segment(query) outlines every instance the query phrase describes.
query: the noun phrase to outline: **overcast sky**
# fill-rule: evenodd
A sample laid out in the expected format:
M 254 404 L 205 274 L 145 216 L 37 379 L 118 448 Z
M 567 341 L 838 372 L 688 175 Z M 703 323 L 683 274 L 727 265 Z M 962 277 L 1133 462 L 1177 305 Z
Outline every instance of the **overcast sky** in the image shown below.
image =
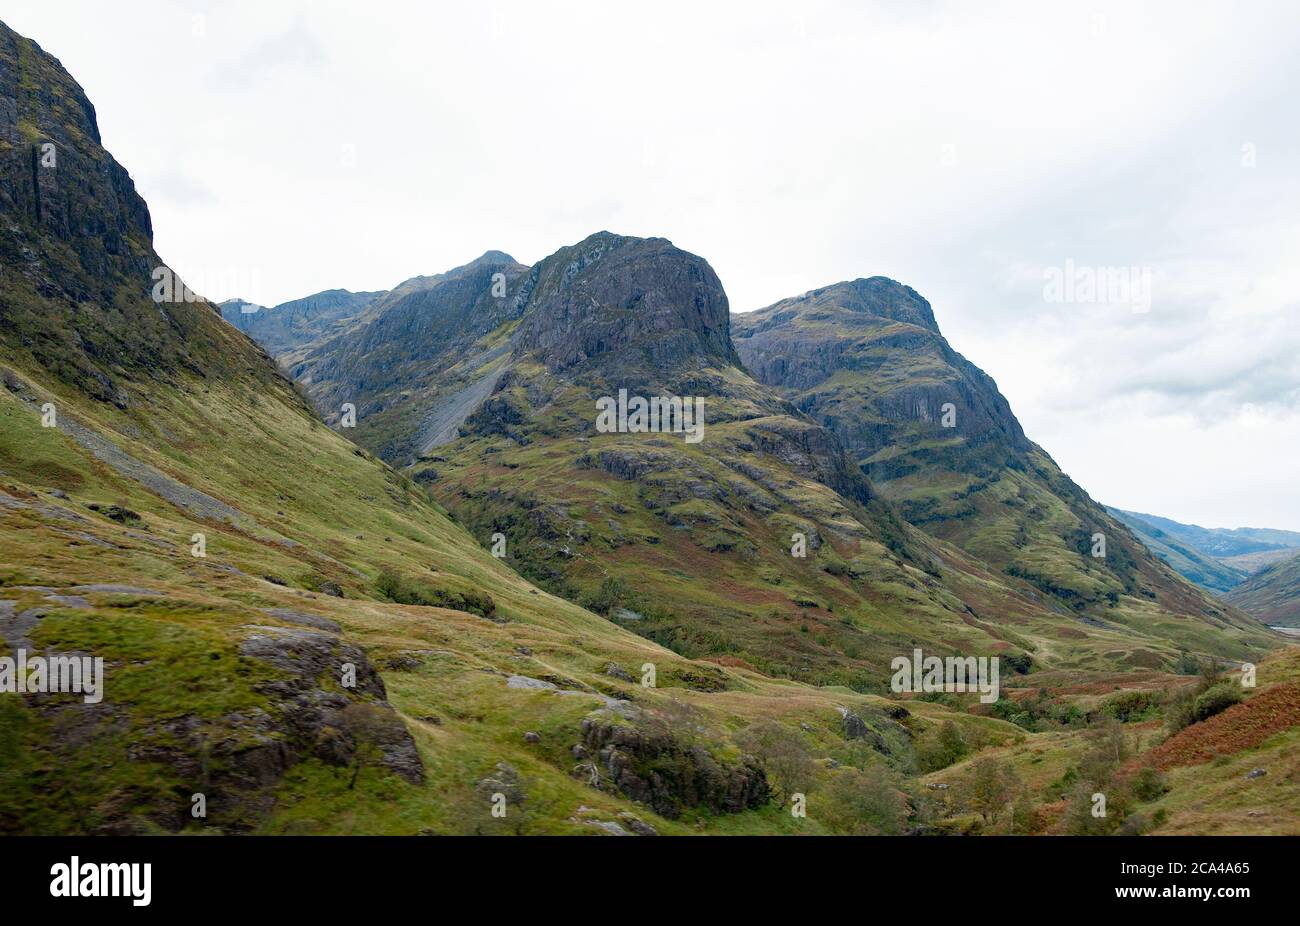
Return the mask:
M 1030 435 L 1099 501 L 1212 526 L 1300 527 L 1300 102 L 1300 3 L 1093 4 L 717 2 L 333 3 L 281 0 L 121 3 L 6 0 L 0 17 L 62 60 L 96 105 L 104 143 L 131 173 L 152 210 L 158 253 L 203 295 L 272 304 L 326 288 L 385 289 L 412 275 L 442 271 L 497 248 L 528 264 L 597 230 L 667 238 L 711 261 L 740 312 L 838 280 L 881 274 L 909 283 L 930 300 L 952 345 L 995 377 Z M 1114 287 L 1099 295 L 1085 285 L 1094 271 L 1109 271 Z

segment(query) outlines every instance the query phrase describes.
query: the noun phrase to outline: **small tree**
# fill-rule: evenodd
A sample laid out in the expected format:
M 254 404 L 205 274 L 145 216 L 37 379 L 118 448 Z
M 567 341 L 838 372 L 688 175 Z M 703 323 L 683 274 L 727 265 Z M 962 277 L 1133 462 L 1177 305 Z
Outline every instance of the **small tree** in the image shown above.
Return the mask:
M 753 756 L 767 777 L 778 802 L 783 803 L 793 793 L 807 790 L 812 780 L 814 764 L 796 733 L 773 720 L 765 719 L 752 724 L 737 735 L 736 742 L 741 749 Z
M 971 773 L 962 786 L 963 801 L 969 809 L 979 814 L 986 824 L 992 824 L 998 817 L 1019 795 L 1023 789 L 1023 785 L 1012 767 L 1004 761 L 991 758 L 980 758 L 973 763 Z
M 952 720 L 946 720 L 937 731 L 928 730 L 919 737 L 914 748 L 918 763 L 922 772 L 929 772 L 948 767 L 963 758 L 970 749 L 959 727 Z
M 823 799 L 835 814 L 828 823 L 834 830 L 852 835 L 899 835 L 904 831 L 907 811 L 906 802 L 896 783 L 885 768 L 878 764 L 863 772 L 853 769 L 842 769 L 836 772 L 827 794 Z

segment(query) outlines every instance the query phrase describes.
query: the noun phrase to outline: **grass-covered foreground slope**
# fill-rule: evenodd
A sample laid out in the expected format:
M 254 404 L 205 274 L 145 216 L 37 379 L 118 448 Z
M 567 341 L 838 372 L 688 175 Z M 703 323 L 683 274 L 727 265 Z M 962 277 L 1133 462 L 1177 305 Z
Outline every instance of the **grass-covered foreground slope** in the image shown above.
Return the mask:
M 911 762 L 909 729 L 926 730 L 923 717 L 903 728 L 881 698 L 772 681 L 747 670 L 685 660 L 587 611 L 538 591 L 481 549 L 412 483 L 357 450 L 289 400 L 220 387 L 153 396 L 149 414 L 124 413 L 39 384 L 37 371 L 10 372 L 0 405 L 5 437 L 0 516 L 0 620 L 5 652 L 89 653 L 106 659 L 105 698 L 93 706 L 68 695 L 0 695 L 0 828 L 7 832 L 601 832 L 634 826 L 628 813 L 662 832 L 794 830 L 796 821 L 776 805 L 766 778 L 741 749 L 746 729 L 763 720 L 808 740 L 813 754 L 875 768 L 891 788 L 903 788 Z M 853 813 L 813 802 L 804 830 L 822 833 L 852 824 Z M 840 707 L 881 735 L 880 748 L 857 758 Z M 34 401 L 58 406 L 70 430 L 42 427 Z M 115 443 L 121 455 L 83 446 L 89 432 Z M 189 816 L 195 793 L 207 795 L 208 818 Z M 344 662 L 358 666 L 357 688 L 341 686 Z M 507 817 L 491 817 L 491 796 L 507 795 Z M 206 557 L 192 556 L 194 533 L 205 534 Z M 177 485 L 205 492 L 209 511 Z M 831 783 L 831 772 L 818 765 L 813 776 Z M 656 688 L 640 684 L 652 667 Z
M 925 777 L 926 789 L 938 803 L 937 815 L 949 830 L 986 833 L 1120 835 L 1300 835 L 1300 648 L 1292 647 L 1276 652 L 1255 667 L 1253 685 L 1244 688 L 1240 672 L 1220 674 L 1212 670 L 1196 679 L 1120 678 L 1056 690 L 1011 690 L 1004 714 L 1036 731 L 1016 741 L 979 751 Z M 1103 806 L 1106 814 L 1096 817 L 1092 808 Z
M 952 349 L 940 333 L 929 304 L 912 289 L 880 276 L 826 287 L 733 319 L 736 346 L 748 369 L 762 382 L 772 385 L 809 416 L 839 436 L 861 468 L 910 523 L 961 548 L 1003 574 L 1025 580 L 1049 600 L 1089 618 L 1107 622 L 1122 602 L 1142 602 L 1151 615 L 1188 615 L 1205 624 L 1252 632 L 1250 618 L 1187 583 L 1063 473 L 1043 450 L 1027 438 L 992 379 Z

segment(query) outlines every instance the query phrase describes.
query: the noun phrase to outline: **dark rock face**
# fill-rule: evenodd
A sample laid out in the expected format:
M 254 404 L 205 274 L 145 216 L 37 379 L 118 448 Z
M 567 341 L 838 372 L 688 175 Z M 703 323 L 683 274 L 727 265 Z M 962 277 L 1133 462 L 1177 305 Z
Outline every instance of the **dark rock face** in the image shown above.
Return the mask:
M 616 723 L 609 723 L 590 717 L 583 721 L 583 755 L 595 756 L 594 765 L 627 798 L 645 804 L 665 818 L 676 819 L 686 808 L 706 807 L 716 812 L 733 813 L 762 806 L 771 798 L 765 774 L 747 758 L 739 764 L 722 765 L 701 746 L 683 744 L 667 734 Z
M 402 291 L 401 287 L 366 308 L 364 318 L 352 325 L 339 321 L 335 332 L 302 350 L 284 355 L 293 376 L 301 382 L 327 422 L 338 420 L 342 402 L 356 405 L 360 439 L 378 431 L 386 435 L 376 450 L 387 459 L 407 462 L 438 441 L 489 395 L 507 345 L 484 349 L 477 343 L 499 327 L 519 317 L 527 298 L 520 291 L 520 279 L 527 269 L 502 252 L 491 251 L 472 262 Z M 447 403 L 456 406 L 443 421 L 429 414 Z M 488 388 L 472 388 L 482 380 Z
M 552 372 L 631 349 L 640 350 L 655 369 L 669 370 L 685 362 L 709 357 L 729 364 L 737 361 L 730 341 L 728 301 L 719 279 L 704 259 L 680 250 L 664 239 L 636 239 L 600 232 L 545 259 L 529 273 L 530 306 L 515 342 L 517 353 L 535 352 Z
M 223 326 L 213 307 L 201 299 L 156 303 L 151 296 L 162 261 L 153 251 L 151 218 L 129 175 L 101 145 L 94 107 L 56 59 L 0 22 L 0 262 L 6 270 L 0 284 L 0 340 L 16 357 L 25 358 L 94 398 L 127 407 L 132 384 L 177 379 L 180 375 L 254 378 L 260 382 L 285 384 L 268 359 L 245 339 Z
M 434 283 L 387 304 L 381 312 L 358 327 L 313 350 L 292 372 L 314 388 L 313 395 L 328 403 L 345 399 L 356 402 L 361 413 L 369 409 L 368 400 L 396 386 L 413 387 L 412 375 L 426 377 L 465 358 L 453 345 L 466 345 L 519 314 L 518 300 L 511 295 L 511 285 L 526 268 L 501 252 L 494 251 L 438 277 Z M 494 275 L 502 274 L 503 286 L 494 288 Z
M 1078 609 L 1114 601 L 1119 594 L 1143 594 L 1182 610 L 1193 600 L 1171 574 L 1029 440 L 993 380 L 951 348 L 940 333 L 929 304 L 909 287 L 878 277 L 823 288 L 732 319 L 737 350 L 749 370 L 835 436 L 880 493 L 896 501 L 903 518 L 935 535 L 963 547 L 1007 575 L 1022 579 Z M 1060 556 L 1073 570 L 1067 582 L 1043 576 L 1036 563 Z M 997 546 L 977 541 L 978 531 L 1000 521 L 1010 542 Z M 1089 539 L 1095 530 L 1107 535 L 1109 553 L 1101 563 L 1089 556 Z M 1051 510 L 1075 522 L 1071 530 L 1049 527 Z M 1097 591 L 1098 579 L 1109 586 L 1108 598 Z
M 975 444 L 995 442 L 1020 451 L 1032 447 L 993 380 L 951 348 L 940 333 L 930 305 L 912 289 L 880 276 L 827 287 L 733 319 L 736 348 L 746 367 L 761 382 L 788 391 L 800 409 L 832 430 L 852 453 L 863 458 L 900 441 L 900 431 L 920 423 L 941 427 L 945 403 L 954 406 L 955 426 L 951 432 Z M 862 381 L 863 389 L 854 393 L 850 403 L 840 389 L 821 385 L 838 372 L 851 374 Z
M 282 672 L 281 676 L 258 689 L 276 703 L 280 716 L 274 728 L 283 735 L 265 747 L 289 763 L 310 755 L 332 764 L 347 765 L 356 759 L 358 750 L 368 746 L 377 750 L 384 766 L 411 782 L 423 780 L 423 765 L 410 733 L 387 702 L 384 683 L 361 649 L 323 632 L 257 626 L 241 647 L 242 654 L 269 664 Z M 355 686 L 345 689 L 338 687 L 345 665 L 354 667 Z

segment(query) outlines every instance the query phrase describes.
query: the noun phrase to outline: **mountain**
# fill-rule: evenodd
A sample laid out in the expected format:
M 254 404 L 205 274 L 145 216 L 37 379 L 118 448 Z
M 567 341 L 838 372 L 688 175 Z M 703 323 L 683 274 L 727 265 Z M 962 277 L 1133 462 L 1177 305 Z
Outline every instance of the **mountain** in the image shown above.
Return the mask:
M 1240 584 L 1248 576 L 1248 571 L 1208 555 L 1186 541 L 1185 536 L 1172 535 L 1142 516 L 1107 506 L 1107 510 L 1118 520 L 1125 524 L 1151 551 L 1181 575 L 1199 586 L 1215 592 L 1226 592 Z M 1248 553 L 1243 556 L 1258 556 L 1260 553 Z
M 911 523 L 936 538 L 953 543 L 1006 576 L 1024 579 L 1045 595 L 1075 611 L 1103 621 L 1114 619 L 1119 600 L 1148 601 L 1160 612 L 1239 624 L 1245 619 L 1182 580 L 1060 470 L 1044 450 L 1029 440 L 992 379 L 951 348 L 940 332 L 931 305 L 913 289 L 880 276 L 827 286 L 732 319 L 736 349 L 756 379 L 777 389 L 801 411 L 837 435 L 862 471 Z
M 363 310 L 387 292 L 353 292 L 336 288 L 268 308 L 239 299 L 230 299 L 220 304 L 221 315 L 228 322 L 255 340 L 273 357 L 306 345 L 328 334 L 332 329 L 357 317 Z
M 1129 551 L 1146 554 L 1131 538 L 1113 544 L 1114 570 L 1129 569 L 1123 581 L 1088 563 L 1072 568 L 1088 576 L 1090 597 L 1042 594 L 1057 587 L 1034 572 L 997 569 L 938 538 L 912 530 L 849 454 L 835 423 L 804 415 L 789 399 L 742 370 L 725 293 L 708 263 L 659 239 L 639 239 L 600 232 L 526 269 L 497 251 L 446 275 L 448 280 L 395 303 L 317 349 L 291 370 L 326 418 L 336 421 L 345 401 L 357 407 L 356 440 L 422 482 L 486 545 L 504 537 L 505 557 L 528 578 L 685 654 L 743 661 L 770 674 L 870 689 L 884 683 L 889 656 L 908 640 L 945 652 L 958 645 L 1034 660 L 1032 652 L 1051 651 L 1062 665 L 1175 665 L 1179 646 L 1233 648 L 1238 635 L 1263 642 L 1257 624 L 1199 595 L 1148 559 L 1139 567 Z M 601 433 L 597 404 L 621 396 L 701 398 L 708 422 L 699 444 L 676 434 Z M 1019 449 L 1030 447 L 995 388 L 985 410 Z M 934 329 L 933 315 L 923 303 L 900 307 L 900 318 Z M 790 555 L 797 534 L 807 538 L 807 558 Z M 1155 586 L 1167 599 L 1152 608 Z
M 518 316 L 519 307 L 500 294 L 527 269 L 502 252 L 491 251 L 466 265 L 440 275 L 409 281 L 374 307 L 364 320 L 284 361 L 328 420 L 338 421 L 343 403 L 352 403 L 357 409 L 357 439 L 391 461 L 410 462 L 433 442 L 443 424 L 428 416 L 429 390 L 452 379 L 496 368 L 500 344 L 476 351 L 475 342 Z
M 0 206 L 8 222 L 0 241 L 0 344 L 8 352 L 48 371 L 59 383 L 125 409 L 131 400 L 129 381 L 152 378 L 169 383 L 188 375 L 269 384 L 280 378 L 273 369 L 236 345 L 247 342 L 224 326 L 211 306 L 200 300 L 151 301 L 151 290 L 163 284 L 182 294 L 183 288 L 151 250 L 152 229 L 148 211 L 127 172 L 102 149 L 93 106 L 57 63 L 31 44 L 5 29 L 0 48 L 5 66 L 0 72 L 0 126 Z
M 1294 832 L 1294 802 L 1284 775 L 1270 776 L 1266 818 L 1249 816 L 1261 792 L 1239 782 L 1242 762 L 1291 764 L 1294 738 L 1261 739 L 1290 718 L 1297 671 L 1266 630 L 1239 625 L 1236 614 L 1171 613 L 1138 593 L 1095 618 L 908 525 L 845 455 L 838 438 L 736 365 L 724 291 L 707 263 L 660 240 L 598 235 L 525 269 L 492 252 L 475 270 L 423 278 L 366 306 L 347 329 L 377 323 L 368 351 L 348 358 L 346 337 L 304 369 L 325 401 L 355 401 L 358 427 L 330 429 L 267 353 L 170 274 L 153 246 L 149 213 L 126 172 L 102 147 L 92 104 L 54 57 L 0 23 L 0 689 L 0 832 L 24 834 L 897 834 L 1068 831 L 1060 812 L 1078 788 L 1104 788 L 1115 811 L 1097 827 L 1161 830 L 1116 776 L 1098 784 L 1088 750 L 1103 716 L 1147 721 L 1185 690 L 1188 657 L 1259 661 L 1260 694 L 1248 694 L 1239 754 L 1171 781 L 1177 826 Z M 984 704 L 975 693 L 896 693 L 879 685 L 891 657 L 913 649 L 1002 657 L 1001 698 Z M 416 464 L 399 471 L 352 442 L 406 387 L 384 376 L 428 339 L 429 381 L 404 401 L 435 428 L 414 439 Z M 705 398 L 705 413 L 683 433 L 597 431 L 596 402 L 624 391 Z M 102 662 L 102 686 L 50 692 L 17 689 L 16 666 L 31 657 Z M 1015 814 L 981 812 L 966 785 L 988 758 L 1022 779 Z M 1207 804 L 1197 787 L 1224 766 L 1235 779 Z M 792 533 L 805 534 L 808 557 L 790 556 Z M 789 812 L 794 793 L 806 795 L 806 817 Z M 520 573 L 565 591 L 551 595 Z
M 1252 575 L 1229 592 L 1226 597 L 1230 603 L 1272 626 L 1300 627 L 1300 553 L 1287 559 L 1269 565 Z
M 1248 576 L 1256 574 L 1268 566 L 1288 559 L 1300 552 L 1300 548 L 1289 547 L 1277 549 L 1255 552 L 1226 557 L 1219 560 L 1223 565 L 1241 572 Z
M 0 693 L 0 833 L 440 833 L 783 832 L 796 825 L 775 800 L 762 762 L 738 745 L 756 723 L 796 732 L 818 760 L 808 785 L 859 781 L 858 745 L 869 730 L 881 739 L 869 762 L 900 789 L 890 832 L 907 826 L 911 740 L 948 720 L 1001 741 L 1017 735 L 1012 725 L 929 704 L 905 716 L 884 698 L 775 681 L 745 668 L 690 660 L 529 584 L 447 517 L 420 486 L 324 425 L 264 352 L 199 297 L 153 300 L 161 259 L 153 250 L 149 216 L 126 171 L 101 147 L 93 108 L 71 76 L 37 45 L 0 24 L 0 602 L 0 659 L 38 654 L 103 659 L 100 694 L 16 692 Z M 826 834 L 874 824 L 843 803 L 814 801 L 800 831 Z M 491 814 L 495 794 L 506 797 L 507 817 Z M 41 163 L 44 144 L 56 145 L 57 161 Z M 631 682 L 653 667 L 654 687 Z
M 1218 558 L 1226 558 L 1264 552 L 1300 549 L 1300 532 L 1262 528 L 1208 528 L 1185 524 L 1159 516 L 1109 508 L 1118 517 L 1137 520 L 1153 527 L 1206 555 Z
M 1219 560 L 1262 554 L 1276 557 L 1288 551 L 1300 550 L 1300 532 L 1262 528 L 1208 528 L 1181 523 L 1164 517 L 1112 508 L 1107 508 L 1110 512 L 1127 523 L 1137 523 L 1145 530 L 1158 530 L 1163 537 L 1175 540 L 1182 546 Z

